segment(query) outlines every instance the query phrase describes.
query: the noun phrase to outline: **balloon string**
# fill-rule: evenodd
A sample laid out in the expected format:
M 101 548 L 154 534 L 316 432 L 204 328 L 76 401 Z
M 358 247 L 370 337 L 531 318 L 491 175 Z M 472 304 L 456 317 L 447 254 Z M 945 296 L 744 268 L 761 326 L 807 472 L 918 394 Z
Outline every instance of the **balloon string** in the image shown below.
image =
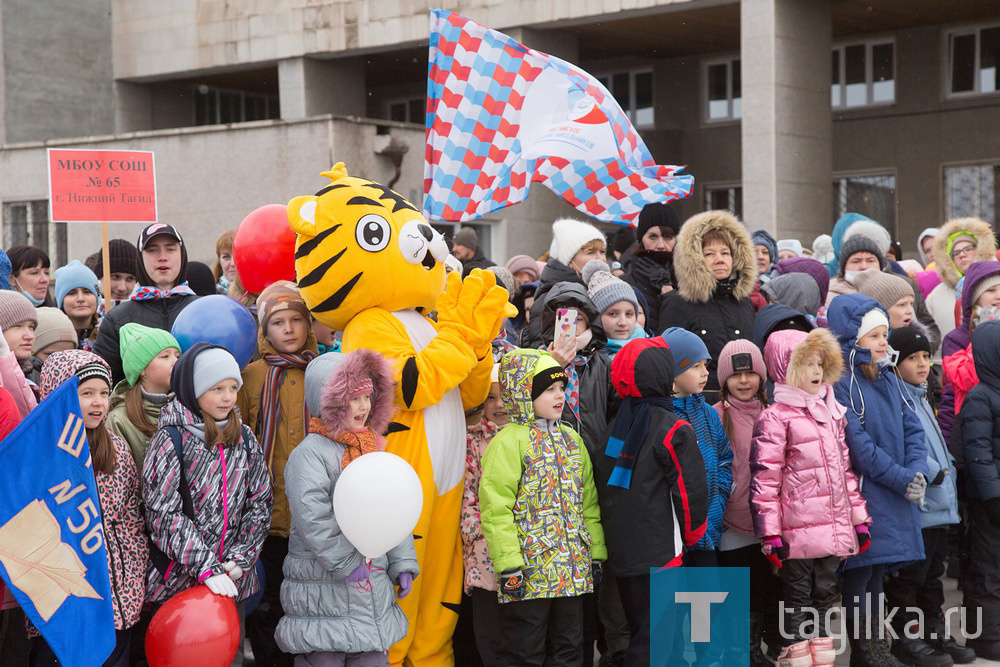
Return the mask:
M 361 593 L 370 593 L 372 590 L 370 579 L 367 579 L 362 582 L 354 582 L 355 590 Z M 385 568 L 375 567 L 370 567 L 370 573 L 379 572 L 384 572 Z M 366 562 L 370 565 L 371 561 L 369 560 Z

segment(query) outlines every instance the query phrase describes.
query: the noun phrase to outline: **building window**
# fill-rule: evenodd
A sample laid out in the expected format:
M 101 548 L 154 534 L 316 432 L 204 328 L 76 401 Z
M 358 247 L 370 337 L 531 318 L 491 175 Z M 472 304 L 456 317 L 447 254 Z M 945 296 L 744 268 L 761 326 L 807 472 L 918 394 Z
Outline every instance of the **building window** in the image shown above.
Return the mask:
M 894 60 L 894 43 L 890 42 L 870 42 L 837 46 L 832 50 L 832 71 L 831 100 L 833 108 L 851 108 L 894 103 L 895 99 Z
M 278 96 L 261 93 L 218 88 L 202 84 L 195 87 L 195 125 L 225 124 L 281 118 Z
M 649 69 L 607 73 L 594 77 L 605 86 L 629 117 L 631 123 L 636 127 L 652 127 L 654 123 L 653 84 L 653 72 Z
M 896 202 L 895 198 L 896 184 L 895 174 L 869 174 L 838 177 L 833 180 L 833 219 L 835 220 L 850 212 L 862 214 L 882 224 L 895 238 L 896 220 Z
M 45 250 L 49 257 L 53 269 L 67 264 L 67 223 L 49 223 L 49 203 L 46 199 L 27 202 L 4 203 L 2 208 L 3 236 L 4 247 L 8 248 L 15 245 L 32 245 Z
M 705 67 L 705 79 L 706 101 L 705 106 L 706 120 L 712 122 L 740 119 L 742 115 L 741 74 L 741 62 L 738 57 L 721 61 L 708 62 Z
M 387 103 L 387 119 L 393 121 L 399 122 L 416 123 L 424 126 L 426 122 L 426 98 L 422 97 L 402 100 L 392 100 Z
M 997 207 L 997 203 L 1000 198 L 1000 162 L 991 164 L 948 167 L 944 169 L 946 212 L 946 219 L 958 217 L 978 217 L 995 226 L 1000 224 Z
M 948 36 L 948 71 L 949 75 L 948 90 L 950 95 L 967 95 L 996 93 L 1000 88 L 1000 78 L 997 71 L 1000 66 L 1000 26 L 980 28 L 950 32 Z
M 705 186 L 705 206 L 707 210 L 727 210 L 733 213 L 738 217 L 742 217 L 742 210 L 743 200 L 742 187 L 738 185 L 723 185 L 719 186 Z

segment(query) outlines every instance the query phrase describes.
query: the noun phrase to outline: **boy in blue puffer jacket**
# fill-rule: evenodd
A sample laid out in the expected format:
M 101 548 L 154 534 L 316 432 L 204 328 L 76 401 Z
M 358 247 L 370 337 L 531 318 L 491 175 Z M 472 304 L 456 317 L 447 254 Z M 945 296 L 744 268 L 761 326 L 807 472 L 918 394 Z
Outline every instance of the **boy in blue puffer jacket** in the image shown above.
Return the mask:
M 670 347 L 674 361 L 673 412 L 694 428 L 704 464 L 708 487 L 708 508 L 707 528 L 704 535 L 695 546 L 685 553 L 684 566 L 717 567 L 717 553 L 723 528 L 723 517 L 732 487 L 732 467 L 733 453 L 729 439 L 716 412 L 705 400 L 702 393 L 709 376 L 707 365 L 711 358 L 705 344 L 699 336 L 679 327 L 670 327 L 661 335 Z
M 966 664 L 975 660 L 975 651 L 957 644 L 947 633 L 943 615 L 944 594 L 942 580 L 948 548 L 949 525 L 959 524 L 958 501 L 955 465 L 926 396 L 931 363 L 931 341 L 921 329 L 913 326 L 904 326 L 893 330 L 889 338 L 890 347 L 898 353 L 896 371 L 905 395 L 912 404 L 923 428 L 927 450 L 928 484 L 923 505 L 918 506 L 926 559 L 904 567 L 886 579 L 884 588 L 888 607 L 904 610 L 892 620 L 900 640 L 893 642 L 893 653 L 907 664 L 935 665 Z M 904 628 L 919 617 L 916 613 L 905 610 L 921 608 L 923 625 L 918 630 L 920 638 L 905 635 Z

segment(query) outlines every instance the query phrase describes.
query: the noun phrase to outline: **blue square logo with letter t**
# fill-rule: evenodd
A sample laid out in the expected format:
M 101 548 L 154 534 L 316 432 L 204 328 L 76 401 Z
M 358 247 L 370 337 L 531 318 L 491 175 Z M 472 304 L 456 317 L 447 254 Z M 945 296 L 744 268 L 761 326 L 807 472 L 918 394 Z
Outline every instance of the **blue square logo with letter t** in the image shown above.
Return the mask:
M 650 665 L 723 664 L 729 667 L 749 666 L 750 620 L 750 577 L 748 568 L 675 567 L 666 569 L 652 569 L 650 579 Z

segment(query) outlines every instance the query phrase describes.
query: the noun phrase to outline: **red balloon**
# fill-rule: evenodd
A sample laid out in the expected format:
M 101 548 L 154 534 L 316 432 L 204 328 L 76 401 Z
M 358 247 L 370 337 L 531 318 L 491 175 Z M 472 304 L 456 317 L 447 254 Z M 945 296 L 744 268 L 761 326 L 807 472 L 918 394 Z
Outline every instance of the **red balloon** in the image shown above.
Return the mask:
M 240 626 L 237 608 L 233 598 L 213 594 L 205 585 L 197 585 L 172 597 L 156 612 L 149 625 L 145 641 L 146 656 L 151 667 L 191 667 L 195 665 L 206 667 L 226 667 L 231 663 L 239 648 Z
M 296 235 L 289 225 L 286 206 L 278 204 L 261 206 L 248 214 L 239 225 L 233 241 L 233 253 L 241 283 L 247 291 L 258 294 L 271 284 L 280 280 L 295 281 L 294 255 Z

